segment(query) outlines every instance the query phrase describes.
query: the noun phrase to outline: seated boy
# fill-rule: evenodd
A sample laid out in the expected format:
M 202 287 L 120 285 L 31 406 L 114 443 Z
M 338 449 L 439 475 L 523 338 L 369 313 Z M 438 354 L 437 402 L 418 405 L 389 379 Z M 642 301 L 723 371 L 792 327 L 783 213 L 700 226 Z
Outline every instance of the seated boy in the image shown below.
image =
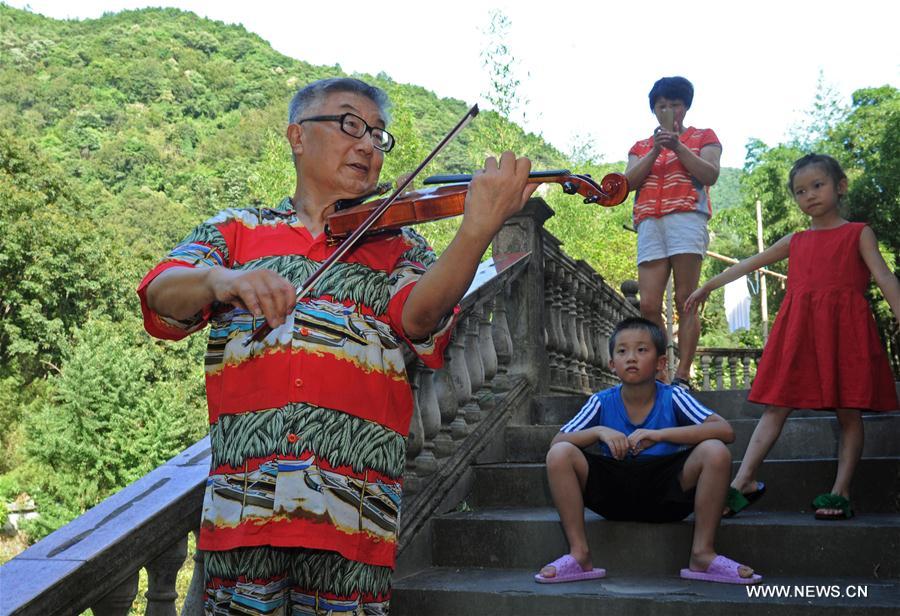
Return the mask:
M 734 441 L 734 432 L 727 421 L 703 406 L 685 390 L 656 381 L 655 376 L 666 367 L 666 336 L 656 324 L 641 318 L 627 318 L 616 326 L 609 341 L 610 365 L 622 384 L 595 394 L 553 440 L 546 459 L 550 489 L 571 551 L 545 567 L 534 578 L 543 584 L 605 577 L 605 570 L 593 566 L 585 531 L 584 506 L 607 519 L 653 522 L 677 521 L 695 513 L 694 532 L 689 567 L 681 570 L 681 578 L 750 585 L 763 579 L 750 569 L 714 552 L 714 540 L 730 480 L 731 456 L 725 444 Z M 602 453 L 596 454 L 583 450 L 599 441 Z

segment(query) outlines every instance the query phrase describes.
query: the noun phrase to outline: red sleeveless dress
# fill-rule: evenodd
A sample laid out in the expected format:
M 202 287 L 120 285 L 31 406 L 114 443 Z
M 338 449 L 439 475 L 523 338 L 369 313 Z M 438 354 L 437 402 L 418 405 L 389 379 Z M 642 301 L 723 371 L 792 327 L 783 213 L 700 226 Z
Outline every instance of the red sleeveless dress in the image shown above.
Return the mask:
M 865 294 L 870 280 L 870 273 L 859 252 L 859 239 L 865 223 L 848 223 L 832 229 L 796 232 L 790 241 L 787 291 L 762 356 L 748 399 L 756 403 L 794 408 L 817 409 L 843 408 L 885 411 L 899 409 L 894 379 Z

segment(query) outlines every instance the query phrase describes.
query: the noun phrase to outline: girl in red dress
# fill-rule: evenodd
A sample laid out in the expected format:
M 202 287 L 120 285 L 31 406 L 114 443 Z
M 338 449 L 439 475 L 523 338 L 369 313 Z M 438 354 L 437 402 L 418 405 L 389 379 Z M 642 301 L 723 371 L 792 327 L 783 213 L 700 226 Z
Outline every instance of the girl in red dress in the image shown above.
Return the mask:
M 731 485 L 727 515 L 733 515 L 761 496 L 766 487 L 755 479 L 759 466 L 779 436 L 788 415 L 796 408 L 835 410 L 841 430 L 837 474 L 830 493 L 819 495 L 813 502 L 818 519 L 846 519 L 853 515 L 849 499 L 849 485 L 863 449 L 862 411 L 886 411 L 898 409 L 895 384 L 865 293 L 872 276 L 900 324 L 900 283 L 881 257 L 874 232 L 863 223 L 851 223 L 841 217 L 838 207 L 842 196 L 847 193 L 848 179 L 836 160 L 828 156 L 811 154 L 796 161 L 789 174 L 789 187 L 800 209 L 810 217 L 810 230 L 789 234 L 764 251 L 738 263 L 708 281 L 689 297 L 684 309 L 693 310 L 706 299 L 712 290 L 755 270 L 788 257 L 788 289 L 763 354 L 748 400 L 768 405 L 751 438 L 740 467 Z

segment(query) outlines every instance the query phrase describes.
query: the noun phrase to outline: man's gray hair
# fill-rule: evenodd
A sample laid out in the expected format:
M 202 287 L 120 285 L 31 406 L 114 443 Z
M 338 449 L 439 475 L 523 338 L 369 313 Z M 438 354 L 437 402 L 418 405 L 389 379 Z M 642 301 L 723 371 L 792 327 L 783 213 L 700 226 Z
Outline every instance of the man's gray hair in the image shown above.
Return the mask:
M 346 92 L 355 93 L 367 97 L 377 105 L 381 114 L 387 123 L 389 118 L 388 111 L 390 104 L 387 94 L 381 89 L 354 78 L 342 78 L 329 78 L 316 81 L 305 86 L 295 94 L 289 105 L 288 123 L 295 123 L 301 118 L 308 108 L 328 95 L 337 92 Z

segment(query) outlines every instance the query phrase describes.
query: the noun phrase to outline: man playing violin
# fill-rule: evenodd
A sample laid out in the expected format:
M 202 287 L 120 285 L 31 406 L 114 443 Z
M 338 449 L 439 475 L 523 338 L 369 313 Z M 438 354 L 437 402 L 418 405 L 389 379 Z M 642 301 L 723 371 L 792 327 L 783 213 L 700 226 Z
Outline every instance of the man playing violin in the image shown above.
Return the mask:
M 460 229 L 439 259 L 420 236 L 410 229 L 366 238 L 317 281 L 311 293 L 297 302 L 297 286 L 337 248 L 326 241 L 325 222 L 337 202 L 370 194 L 377 184 L 384 156 L 395 144 L 387 129 L 386 93 L 357 79 L 333 78 L 306 85 L 291 100 L 287 133 L 296 172 L 295 193 L 275 206 L 225 210 L 199 226 L 143 279 L 138 289 L 147 331 L 158 338 L 177 339 L 211 325 L 205 365 L 213 462 L 204 497 L 199 548 L 205 552 L 206 613 L 230 613 L 230 608 L 250 608 L 264 612 L 300 606 L 321 611 L 357 609 L 367 614 L 387 613 L 398 531 L 402 473 L 413 400 L 406 378 L 402 347 L 408 344 L 426 365 L 439 367 L 453 324 L 458 302 L 471 282 L 482 255 L 506 219 L 520 209 L 537 185 L 527 183 L 531 162 L 506 151 L 498 161 L 491 157 L 472 180 Z M 273 330 L 262 340 L 245 346 L 248 335 L 265 322 Z

